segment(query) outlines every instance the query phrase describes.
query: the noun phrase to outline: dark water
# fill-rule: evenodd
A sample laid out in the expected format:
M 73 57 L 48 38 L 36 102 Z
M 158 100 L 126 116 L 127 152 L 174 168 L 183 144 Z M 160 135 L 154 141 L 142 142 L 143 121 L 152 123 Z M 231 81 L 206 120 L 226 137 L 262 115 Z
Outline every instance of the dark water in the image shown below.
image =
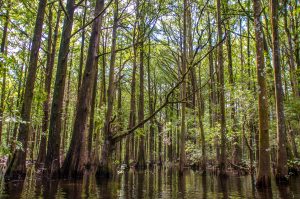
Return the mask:
M 205 177 L 195 171 L 187 170 L 183 177 L 179 177 L 176 169 L 159 169 L 157 168 L 151 171 L 139 172 L 133 171 L 117 174 L 110 179 L 97 179 L 94 177 L 86 177 L 80 181 L 69 181 L 65 180 L 55 181 L 42 181 L 35 176 L 34 172 L 29 172 L 25 181 L 19 182 L 4 183 L 2 178 L 0 185 L 0 198 L 62 198 L 76 199 L 77 198 L 93 198 L 108 199 L 112 198 L 129 199 L 146 199 L 155 198 L 168 199 L 183 198 L 187 199 L 198 198 L 254 198 L 260 198 L 264 199 L 271 198 L 280 198 L 285 199 L 296 198 L 300 198 L 300 177 L 292 177 L 289 186 L 280 186 L 279 188 L 273 180 L 271 189 L 261 191 L 257 190 L 253 184 L 253 178 L 250 176 L 231 176 L 225 179 L 209 174 Z

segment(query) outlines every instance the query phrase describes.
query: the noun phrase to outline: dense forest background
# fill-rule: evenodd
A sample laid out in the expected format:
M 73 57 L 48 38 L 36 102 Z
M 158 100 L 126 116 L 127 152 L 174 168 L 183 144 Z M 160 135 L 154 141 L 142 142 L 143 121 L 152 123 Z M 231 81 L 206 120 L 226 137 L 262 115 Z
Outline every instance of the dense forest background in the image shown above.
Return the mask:
M 204 173 L 208 170 L 216 171 L 220 175 L 226 175 L 230 168 L 240 173 L 257 173 L 257 186 L 269 186 L 271 171 L 275 173 L 278 182 L 288 182 L 288 174 L 296 173 L 300 166 L 299 154 L 300 138 L 300 43 L 299 39 L 300 9 L 298 0 L 236 0 L 184 0 L 180 1 L 168 0 L 31 0 L 0 0 L 1 49 L 0 72 L 1 85 L 0 102 L 0 145 L 1 164 L 6 165 L 5 179 L 24 179 L 28 165 L 32 164 L 47 177 L 79 178 L 87 171 L 95 171 L 97 176 L 109 176 L 114 168 L 133 167 L 140 169 L 150 168 L 155 165 L 177 166 L 181 174 L 186 167 L 198 168 Z

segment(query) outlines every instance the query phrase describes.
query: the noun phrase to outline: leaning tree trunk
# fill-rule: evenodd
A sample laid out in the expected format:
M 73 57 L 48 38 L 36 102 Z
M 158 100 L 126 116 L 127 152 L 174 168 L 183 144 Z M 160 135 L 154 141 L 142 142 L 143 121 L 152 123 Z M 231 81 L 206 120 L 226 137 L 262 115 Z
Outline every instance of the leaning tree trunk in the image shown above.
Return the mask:
M 268 101 L 266 79 L 266 74 L 264 56 L 264 51 L 263 30 L 262 25 L 260 20 L 261 10 L 262 12 L 260 0 L 253 0 L 254 4 L 254 23 L 256 46 L 256 53 L 257 75 L 257 79 L 259 87 L 258 111 L 259 113 L 259 162 L 257 178 L 256 185 L 260 187 L 267 187 L 271 185 L 270 172 L 270 159 L 269 136 L 269 132 L 268 105 Z
M 278 0 L 270 0 L 271 15 L 272 41 L 272 48 L 274 72 L 275 96 L 276 100 L 277 132 L 277 161 L 276 180 L 280 182 L 288 182 L 287 174 L 288 176 L 287 159 L 287 150 L 285 122 L 284 109 L 284 105 L 283 92 L 281 76 L 280 59 L 279 33 L 278 32 L 278 8 L 279 10 Z
M 87 143 L 88 117 L 90 113 L 92 97 L 94 80 L 96 77 L 96 71 L 97 71 L 95 62 L 97 58 L 97 51 L 99 43 L 99 39 L 101 24 L 103 12 L 100 17 L 96 18 L 93 23 L 92 32 L 90 37 L 88 53 L 82 84 L 80 88 L 77 105 L 72 137 L 71 142 L 66 158 L 62 167 L 62 175 L 69 178 L 75 178 L 82 177 L 84 173 L 86 164 L 88 160 Z M 96 3 L 94 16 L 98 16 L 103 10 L 104 6 L 104 0 L 97 0 Z
M 33 97 L 35 79 L 36 79 L 37 66 L 39 50 L 41 42 L 43 24 L 44 20 L 46 6 L 47 4 L 47 0 L 40 0 L 39 3 L 34 32 L 30 54 L 30 58 L 28 71 L 28 75 L 26 81 L 24 99 L 21 112 L 21 118 L 23 122 L 20 124 L 19 131 L 18 140 L 22 145 L 22 149 L 16 149 L 6 171 L 5 176 L 6 179 L 24 179 L 26 175 L 26 165 L 27 145 L 29 134 L 29 130 L 31 115 L 31 109 Z
M 64 21 L 58 57 L 57 69 L 52 102 L 49 130 L 49 131 L 46 160 L 45 165 L 47 169 L 47 175 L 50 175 L 50 177 L 55 177 L 59 174 L 60 164 L 60 149 L 62 120 L 61 116 L 63 111 L 63 103 L 64 99 L 65 83 L 66 79 L 68 55 L 70 46 L 70 38 L 72 30 L 73 23 L 74 17 L 75 4 L 75 0 L 68 0 L 66 8 L 67 16 L 65 16 Z

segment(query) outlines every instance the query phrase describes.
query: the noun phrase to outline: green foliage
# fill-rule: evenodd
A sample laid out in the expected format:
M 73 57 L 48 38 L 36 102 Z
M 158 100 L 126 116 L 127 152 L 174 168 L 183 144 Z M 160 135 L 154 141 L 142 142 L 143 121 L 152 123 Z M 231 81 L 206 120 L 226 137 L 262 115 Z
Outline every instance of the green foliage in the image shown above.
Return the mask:
M 1 157 L 10 155 L 11 154 L 10 147 L 10 146 L 5 145 L 7 144 L 2 144 L 0 148 L 0 155 Z
M 288 166 L 289 168 L 300 169 L 300 159 L 291 159 L 293 160 L 288 160 Z
M 15 142 L 16 148 L 17 150 L 21 150 L 24 151 L 24 149 L 22 143 L 20 141 L 16 140 Z
M 145 130 L 144 128 L 139 128 L 135 131 L 137 132 L 135 133 L 138 137 L 145 136 L 146 131 Z
M 299 120 L 300 116 L 300 102 L 299 98 L 293 98 L 291 99 L 285 103 L 286 111 L 285 109 L 287 119 L 289 120 L 287 121 L 295 121 Z
M 149 104 L 151 100 L 154 111 L 162 105 L 168 93 L 182 77 L 181 69 L 183 48 L 183 1 L 165 0 L 167 1 L 138 1 L 145 3 L 139 7 L 143 20 L 137 16 L 135 1 L 119 1 L 119 9 L 120 15 L 117 33 L 117 46 L 115 76 L 115 96 L 119 93 L 119 82 L 121 89 L 121 107 L 118 111 L 118 101 L 116 96 L 114 102 L 113 114 L 117 119 L 112 122 L 112 129 L 118 131 L 127 129 L 130 111 L 131 83 L 134 75 L 136 79 L 135 98 L 136 108 L 139 104 L 139 94 L 140 52 L 144 49 L 145 85 L 145 93 L 144 106 L 145 118 L 150 115 Z M 186 116 L 187 136 L 186 151 L 189 164 L 197 164 L 201 159 L 201 134 L 198 115 L 198 104 L 192 105 L 192 99 L 200 94 L 202 111 L 201 116 L 203 123 L 207 154 L 211 157 L 215 157 L 216 147 L 221 138 L 220 113 L 218 76 L 217 43 L 216 19 L 215 14 L 216 10 L 214 1 L 198 1 L 190 0 L 191 16 L 191 27 L 187 28 L 192 36 L 189 42 L 192 57 L 188 57 L 189 65 L 195 64 L 194 68 L 196 76 L 197 92 L 193 97 L 191 74 L 186 75 L 188 99 L 183 100 L 187 102 Z M 257 85 L 254 31 L 253 23 L 250 19 L 248 27 L 248 14 L 252 15 L 250 1 L 230 1 L 223 9 L 224 25 L 227 37 L 230 32 L 231 39 L 233 84 L 229 81 L 230 69 L 229 65 L 227 40 L 223 43 L 225 78 L 226 136 L 227 149 L 231 150 L 234 144 L 242 144 L 240 139 L 245 135 L 249 140 L 250 134 L 254 135 L 258 129 L 258 95 L 259 89 Z M 24 123 L 20 117 L 29 64 L 29 56 L 38 1 L 12 0 L 7 46 L 7 55 L 1 53 L 0 87 L 6 71 L 6 93 L 4 101 L 3 132 L 0 154 L 9 154 L 9 146 L 5 145 L 6 132 L 11 132 L 15 124 Z M 111 52 L 113 13 L 114 3 L 106 9 L 101 30 L 98 66 L 98 73 L 94 120 L 94 138 L 102 134 L 107 106 L 107 90 Z M 71 138 L 78 96 L 78 81 L 82 39 L 81 31 L 71 37 L 70 51 L 67 60 L 68 67 L 66 75 L 70 74 L 70 79 L 67 78 L 63 109 L 61 116 L 63 126 L 67 139 L 66 149 Z M 163 145 L 171 146 L 177 146 L 180 133 L 182 100 L 180 84 L 170 96 L 169 101 L 174 103 L 168 104 L 154 117 L 152 126 L 155 130 L 155 142 L 157 146 L 158 136 L 163 139 Z M 288 130 L 292 129 L 296 132 L 295 139 L 298 149 L 300 145 L 299 127 L 300 113 L 300 99 L 292 95 L 290 56 L 288 52 L 287 36 L 284 32 L 284 23 L 281 15 L 279 21 L 282 64 L 282 80 L 284 84 L 285 98 L 285 116 Z M 49 8 L 53 6 L 52 28 L 58 13 L 59 2 L 52 0 L 48 3 L 38 63 L 37 77 L 35 83 L 30 125 L 35 129 L 40 129 L 43 117 L 43 104 L 46 98 L 44 87 L 47 58 L 48 20 Z M 267 48 L 265 52 L 267 69 L 268 95 L 270 122 L 270 145 L 276 149 L 276 122 L 274 82 L 271 52 L 271 41 L 269 15 L 262 16 L 267 43 Z M 51 89 L 50 102 L 53 97 L 58 51 L 61 38 L 63 20 L 65 16 L 62 12 L 58 34 L 58 38 Z M 82 28 L 84 7 L 77 6 L 72 33 Z M 92 25 L 85 27 L 85 44 L 83 50 L 83 61 L 85 65 Z M 96 1 L 87 1 L 87 22 L 93 20 L 93 11 Z M 150 123 L 148 121 L 143 128 L 138 128 L 135 133 L 137 139 L 141 136 L 148 136 Z M 300 14 L 300 8 L 295 8 L 295 2 L 289 2 L 288 16 L 295 16 Z M 210 77 L 210 61 L 208 56 L 199 61 L 212 47 L 216 48 L 211 52 L 213 75 Z M 133 43 L 139 36 L 137 57 L 134 59 Z M 7 7 L 7 2 L 3 2 L 0 13 L 4 17 Z M 5 17 L 0 18 L 0 35 L 2 37 Z M 163 123 L 164 128 L 162 133 L 158 135 L 157 122 Z M 133 26 L 145 23 L 145 33 Z M 262 1 L 266 14 L 269 10 L 267 1 Z M 137 72 L 132 75 L 134 60 L 137 65 Z M 211 100 L 211 93 L 216 94 L 215 105 Z M 16 148 L 23 149 L 21 144 L 17 141 Z M 241 15 L 242 5 L 246 9 L 245 13 Z M 297 31 L 291 31 L 293 39 Z M 144 45 L 143 49 L 139 46 L 142 40 Z M 67 91 L 68 80 L 71 88 Z M 288 18 L 288 26 L 293 21 Z M 299 68 L 296 75 L 299 81 Z M 211 46 L 207 43 L 211 37 Z M 297 164 L 298 160 L 288 164 Z M 106 99 L 100 99 L 104 94 Z M 65 107 L 68 99 L 69 105 Z M 234 141 L 235 136 L 239 142 Z M 148 89 L 148 79 L 150 84 Z
M 193 165 L 198 164 L 201 160 L 202 155 L 201 152 L 201 150 L 198 145 L 198 148 L 193 142 L 189 141 L 187 141 L 185 150 L 186 152 L 187 162 L 189 165 Z

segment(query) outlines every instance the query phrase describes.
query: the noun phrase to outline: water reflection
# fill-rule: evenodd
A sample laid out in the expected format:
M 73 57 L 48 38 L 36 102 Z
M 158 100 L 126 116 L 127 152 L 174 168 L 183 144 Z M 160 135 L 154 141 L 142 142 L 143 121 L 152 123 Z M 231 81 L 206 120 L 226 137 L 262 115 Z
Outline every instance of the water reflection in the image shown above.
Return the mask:
M 263 199 L 276 198 L 300 198 L 300 177 L 293 177 L 289 186 L 279 186 L 274 182 L 272 182 L 272 188 L 265 190 L 257 190 L 254 185 L 254 176 L 231 176 L 224 178 L 208 174 L 204 176 L 197 171 L 187 170 L 180 176 L 175 168 L 156 168 L 142 172 L 132 171 L 114 175 L 111 179 L 95 178 L 93 175 L 85 176 L 83 180 L 69 181 L 71 180 L 49 181 L 44 181 L 34 175 L 35 171 L 30 171 L 25 181 L 16 181 L 8 183 L 4 183 L 1 175 L 0 190 L 0 198 L 63 198 L 71 199 L 88 198 L 113 199 L 117 198 L 122 199 L 150 199 L 154 198 L 162 199 L 185 198 L 183 199 L 200 198 L 259 198 Z

